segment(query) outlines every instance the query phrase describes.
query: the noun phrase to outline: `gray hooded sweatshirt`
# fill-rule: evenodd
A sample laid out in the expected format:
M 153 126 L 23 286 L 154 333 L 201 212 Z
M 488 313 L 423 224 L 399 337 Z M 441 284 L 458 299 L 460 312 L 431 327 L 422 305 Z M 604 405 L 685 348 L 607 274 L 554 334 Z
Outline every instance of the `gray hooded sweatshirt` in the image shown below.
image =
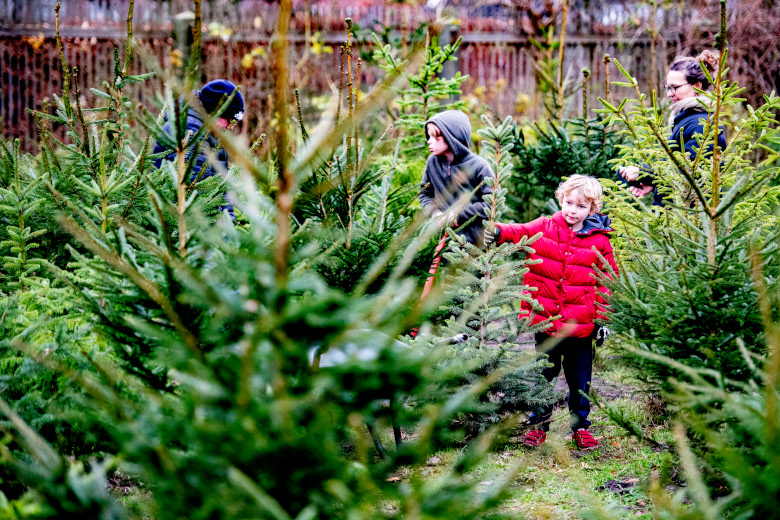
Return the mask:
M 458 215 L 456 220 L 461 227 L 458 231 L 467 241 L 480 247 L 484 245 L 484 228 L 483 224 L 489 204 L 484 201 L 484 195 L 493 193 L 493 188 L 482 182 L 487 177 L 495 177 L 487 161 L 470 151 L 471 129 L 469 117 L 463 112 L 456 110 L 448 110 L 435 115 L 425 123 L 425 135 L 428 140 L 427 124 L 432 123 L 438 127 L 454 156 L 453 162 L 449 163 L 445 155 L 436 156 L 430 155 L 427 160 L 421 183 L 420 201 L 427 217 L 436 211 L 445 211 L 452 207 L 464 193 L 471 194 L 471 200 Z M 461 226 L 473 217 L 476 217 L 469 225 Z

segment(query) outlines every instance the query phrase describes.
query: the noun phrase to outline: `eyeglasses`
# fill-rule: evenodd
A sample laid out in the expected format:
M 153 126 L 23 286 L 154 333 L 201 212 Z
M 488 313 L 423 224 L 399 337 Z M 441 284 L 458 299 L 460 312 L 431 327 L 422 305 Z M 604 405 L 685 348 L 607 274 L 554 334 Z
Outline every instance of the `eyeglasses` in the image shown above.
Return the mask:
M 665 85 L 665 91 L 667 95 L 676 93 L 676 90 L 683 86 L 691 84 L 689 83 L 683 83 L 685 84 L 675 85 L 677 86 L 669 85 Z

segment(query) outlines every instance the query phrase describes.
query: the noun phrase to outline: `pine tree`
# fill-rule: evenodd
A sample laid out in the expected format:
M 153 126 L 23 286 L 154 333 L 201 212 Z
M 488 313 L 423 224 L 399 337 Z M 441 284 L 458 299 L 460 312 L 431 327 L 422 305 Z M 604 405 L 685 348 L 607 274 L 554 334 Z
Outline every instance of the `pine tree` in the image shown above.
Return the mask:
M 664 446 L 675 451 L 681 476 L 687 484 L 671 497 L 666 491 L 663 480 L 653 479 L 649 490 L 650 504 L 656 515 L 672 519 L 708 520 L 777 518 L 777 498 L 779 492 L 780 454 L 776 448 L 780 412 L 776 404 L 780 401 L 780 325 L 775 318 L 779 303 L 776 291 L 769 290 L 775 278 L 762 270 L 763 258 L 754 251 L 750 256 L 751 273 L 758 297 L 767 356 L 750 353 L 741 340 L 736 343 L 751 375 L 748 381 L 733 380 L 713 369 L 696 368 L 664 355 L 632 347 L 635 356 L 667 367 L 667 372 L 681 375 L 670 381 L 668 398 L 675 413 L 674 446 Z M 601 405 L 609 417 L 632 434 L 642 438 L 641 429 L 611 405 Z M 594 510 L 587 518 L 611 519 L 620 517 L 605 510 Z
M 602 131 L 604 123 L 597 119 L 573 119 L 557 124 L 550 121 L 547 127 L 535 123 L 529 132 L 533 139 L 527 139 L 525 133 L 518 128 L 514 136 L 514 142 L 511 152 L 516 159 L 513 173 L 507 180 L 508 218 L 519 221 L 528 221 L 542 213 L 554 213 L 557 209 L 552 196 L 564 177 L 576 174 L 590 175 L 599 178 L 611 178 L 613 174 L 608 161 L 617 156 L 616 133 Z
M 445 62 L 458 60 L 456 54 L 463 39 L 459 37 L 454 43 L 442 46 L 438 42 L 438 38 L 428 35 L 419 70 L 415 73 L 410 72 L 406 60 L 402 57 L 396 57 L 390 44 L 383 44 L 376 34 L 374 34 L 375 45 L 374 58 L 389 76 L 400 76 L 404 79 L 399 86 L 393 88 L 398 109 L 396 126 L 404 132 L 404 151 L 418 153 L 424 147 L 424 143 L 419 137 L 424 124 L 432 115 L 442 111 L 463 109 L 465 102 L 455 97 L 461 94 L 461 85 L 470 77 L 461 75 L 459 70 L 452 79 L 441 77 Z
M 104 233 L 110 229 L 115 218 L 128 218 L 131 214 L 137 222 L 149 208 L 137 194 L 142 179 L 149 170 L 148 139 L 140 154 L 129 148 L 130 122 L 132 115 L 124 88 L 129 84 L 142 82 L 152 77 L 153 73 L 134 75 L 128 74 L 133 54 L 132 15 L 133 9 L 131 1 L 128 16 L 127 46 L 124 61 L 120 58 L 118 47 L 114 47 L 112 80 L 103 84 L 103 91 L 92 87 L 91 92 L 106 105 L 84 109 L 81 104 L 81 94 L 77 82 L 70 83 L 78 73 L 77 68 L 68 65 L 59 33 L 59 6 L 57 10 L 56 42 L 58 47 L 63 83 L 62 97 L 55 96 L 54 114 L 29 110 L 36 120 L 41 146 L 40 169 L 58 210 L 62 210 L 66 198 L 72 198 L 83 213 L 83 218 L 88 219 Z M 61 125 L 66 129 L 67 141 L 58 140 L 48 126 L 52 124 Z
M 402 161 L 400 140 L 396 143 L 392 156 L 383 156 L 381 150 L 397 132 L 390 125 L 372 144 L 359 137 L 356 113 L 364 108 L 358 105 L 360 62 L 355 69 L 352 58 L 357 49 L 352 39 L 352 25 L 347 23 L 347 40 L 342 47 L 342 56 L 346 58 L 346 65 L 341 72 L 340 89 L 338 93 L 339 109 L 332 131 L 339 132 L 339 122 L 349 128 L 344 138 L 311 172 L 303 181 L 294 211 L 297 229 L 306 230 L 297 237 L 299 247 L 314 245 L 322 253 L 311 262 L 330 285 L 349 291 L 358 286 L 371 265 L 381 256 L 411 223 L 414 209 L 411 205 L 416 184 L 399 182 L 393 178 Z M 298 101 L 298 119 L 304 153 L 311 140 L 302 122 Z M 340 116 L 342 104 L 346 108 L 344 117 Z M 343 85 L 348 86 L 345 93 Z
M 76 300 L 74 289 L 50 278 L 50 261 L 56 259 L 44 244 L 51 232 L 40 226 L 47 221 L 40 214 L 53 205 L 50 192 L 44 187 L 42 175 L 32 157 L 20 154 L 18 139 L 11 148 L 0 142 L 0 209 L 2 266 L 0 281 L 0 391 L 5 399 L 13 402 L 15 412 L 45 438 L 67 454 L 80 454 L 95 449 L 97 436 L 54 412 L 64 410 L 72 403 L 73 383 L 60 373 L 36 362 L 31 358 L 40 356 L 47 357 L 73 369 L 85 369 L 88 365 L 87 356 L 100 357 L 105 346 L 91 330 Z M 21 346 L 28 346 L 28 355 L 20 352 Z
M 294 228 L 295 180 L 310 172 L 307 160 L 291 161 L 286 124 L 280 124 L 271 140 L 276 149 L 273 166 L 277 189 L 266 194 L 267 178 L 248 149 L 226 135 L 224 145 L 244 153 L 235 170 L 243 192 L 236 204 L 247 222 L 238 228 L 222 218 L 215 223 L 204 217 L 197 202 L 165 199 L 164 190 L 188 180 L 179 169 L 157 179 L 144 175 L 142 186 L 153 208 L 142 225 L 98 212 L 90 217 L 61 191 L 64 208 L 57 221 L 75 240 L 73 264 L 58 273 L 79 291 L 81 305 L 94 310 L 95 320 L 114 347 L 117 359 L 93 359 L 94 370 L 71 370 L 53 361 L 41 360 L 74 380 L 82 391 L 80 405 L 67 411 L 77 423 L 99 425 L 115 446 L 87 476 L 82 465 L 59 454 L 0 401 L 0 410 L 12 423 L 0 425 L 36 462 L 4 457 L 30 490 L 27 500 L 58 517 L 116 518 L 124 513 L 119 501 L 106 497 L 103 474 L 118 465 L 154 491 L 138 498 L 139 506 L 152 518 L 367 518 L 407 516 L 464 519 L 493 514 L 512 472 L 480 491 L 466 474 L 481 461 L 492 440 L 488 434 L 461 455 L 448 473 L 433 485 L 414 480 L 400 485 L 388 477 L 405 464 L 422 462 L 443 439 L 442 426 L 486 388 L 490 380 L 482 380 L 415 416 L 419 438 L 376 460 L 364 424 L 382 424 L 387 413 L 382 399 L 398 405 L 436 383 L 434 360 L 394 339 L 419 318 L 409 310 L 417 300 L 416 282 L 404 276 L 413 250 L 369 293 L 367 280 L 384 267 L 386 260 L 378 257 L 360 285 L 348 293 L 328 283 L 318 272 L 323 257 L 310 258 L 307 246 L 297 249 L 292 233 L 306 234 L 307 227 Z M 286 29 L 292 3 L 283 0 L 274 54 L 277 86 L 276 117 L 287 122 Z M 352 348 L 371 353 L 329 368 L 312 365 L 313 352 Z M 353 132 L 356 126 L 343 125 L 330 134 L 336 141 Z M 378 185 L 375 201 L 382 207 L 387 186 Z M 104 139 L 95 153 L 105 157 L 112 140 Z M 351 243 L 348 227 L 335 243 Z M 390 244 L 389 250 L 401 249 L 403 236 Z M 318 153 L 333 156 L 328 141 Z M 141 149 L 145 144 L 127 142 L 124 148 Z M 173 226 L 164 205 L 173 210 Z
M 29 280 L 41 267 L 41 261 L 33 256 L 35 250 L 40 244 L 34 240 L 45 233 L 47 229 L 34 229 L 29 226 L 31 215 L 38 211 L 44 200 L 36 192 L 41 180 L 32 169 L 24 168 L 21 163 L 19 151 L 20 143 L 16 139 L 12 152 L 4 143 L 0 142 L 0 170 L 4 173 L 0 186 L 0 211 L 3 212 L 4 232 L 7 236 L 0 244 L 0 248 L 8 250 L 9 254 L 4 254 L 2 258 L 5 275 L 1 287 L 13 291 L 23 291 L 29 286 Z
M 622 145 L 621 164 L 647 164 L 666 203 L 662 210 L 653 209 L 631 196 L 623 186 L 607 181 L 607 204 L 623 243 L 617 249 L 622 251 L 623 276 L 611 284 L 613 316 L 609 324 L 628 345 L 669 357 L 688 366 L 712 369 L 733 380 L 747 380 L 753 376 L 736 343 L 743 340 L 749 352 L 763 353 L 761 320 L 756 292 L 749 271 L 749 250 L 752 243 L 765 258 L 767 275 L 776 276 L 779 264 L 773 237 L 777 232 L 777 217 L 772 213 L 780 196 L 780 189 L 772 183 L 778 174 L 777 166 L 766 166 L 754 160 L 755 153 L 778 141 L 776 113 L 780 106 L 780 99 L 773 93 L 764 97 L 766 103 L 758 108 L 748 107 L 747 115 L 739 121 L 727 147 L 721 151 L 716 144 L 722 112 L 742 102 L 739 86 L 725 80 L 728 51 L 724 46 L 712 93 L 705 95 L 712 108 L 699 140 L 700 146 L 694 157 L 671 149 L 666 139 L 669 129 L 653 95 L 649 106 L 635 79 L 616 61 L 628 81 L 617 84 L 636 88 L 636 100 L 625 100 L 616 106 L 602 100 L 608 124 L 621 123 L 632 144 Z M 668 378 L 682 375 L 679 371 L 628 352 L 628 359 L 639 365 L 650 386 L 669 388 Z
M 468 431 L 479 431 L 505 417 L 508 412 L 524 412 L 539 408 L 552 401 L 552 386 L 540 375 L 546 360 L 533 352 L 519 351 L 519 335 L 545 330 L 549 325 L 549 321 L 530 326 L 530 316 L 522 316 L 518 323 L 517 315 L 528 314 L 515 308 L 521 300 L 538 306 L 530 293 L 530 288 L 522 283 L 523 276 L 528 270 L 524 253 L 530 251 L 533 243 L 538 237 L 525 238 L 518 243 L 507 243 L 482 250 L 449 230 L 456 244 L 444 255 L 456 271 L 446 279 L 445 296 L 453 302 L 447 309 L 451 315 L 435 338 L 433 343 L 440 343 L 447 338 L 461 337 L 467 340 L 444 347 L 442 369 L 446 371 L 462 363 L 469 369 L 456 375 L 448 384 L 461 385 L 499 370 L 508 370 L 507 374 L 498 380 L 482 398 L 485 403 L 493 403 L 481 412 L 464 415 L 461 419 Z M 477 131 L 484 139 L 482 143 L 485 156 L 495 174 L 495 179 L 487 179 L 493 185 L 494 193 L 485 197 L 491 208 L 484 224 L 489 228 L 506 210 L 506 191 L 502 185 L 510 174 L 512 165 L 509 153 L 517 127 L 510 116 L 497 126 L 488 117 L 482 116 L 485 127 Z
M 668 204 L 657 213 L 625 195 L 619 186 L 612 186 L 613 212 L 624 233 L 625 247 L 633 254 L 623 261 L 623 278 L 614 282 L 612 304 L 614 311 L 610 326 L 620 332 L 628 359 L 642 368 L 656 388 L 663 387 L 675 419 L 675 448 L 686 486 L 672 498 L 665 493 L 662 482 L 652 482 L 650 493 L 656 515 L 673 519 L 776 518 L 780 461 L 777 450 L 779 349 L 777 284 L 778 260 L 776 207 L 779 193 L 774 181 L 779 173 L 772 156 L 763 162 L 756 160 L 757 152 L 778 142 L 776 114 L 780 100 L 774 93 L 764 96 L 765 105 L 747 108 L 747 115 L 739 121 L 725 150 L 705 146 L 717 139 L 720 112 L 740 102 L 738 85 L 723 80 L 726 71 L 726 2 L 721 2 L 720 63 L 711 97 L 712 108 L 695 157 L 671 151 L 663 136 L 663 118 L 655 103 L 645 108 L 643 95 L 638 95 L 639 104 L 627 110 L 625 101 L 616 107 L 605 103 L 607 113 L 624 122 L 628 133 L 638 142 L 637 150 L 626 150 L 626 156 L 650 165 Z M 641 431 L 608 405 L 607 413 L 632 434 L 641 436 Z M 599 510 L 598 518 L 615 517 Z M 633 87 L 637 82 L 623 71 Z
M 63 76 L 63 93 L 55 99 L 53 115 L 45 104 L 42 112 L 31 111 L 37 120 L 40 153 L 36 157 L 18 154 L 18 146 L 0 145 L 0 252 L 4 266 L 0 272 L 0 364 L 4 368 L 0 386 L 5 397 L 13 402 L 16 413 L 48 441 L 69 456 L 102 448 L 101 427 L 86 428 L 67 415 L 79 393 L 69 377 L 32 359 L 44 358 L 70 370 L 92 370 L 90 363 L 104 358 L 112 350 L 117 357 L 164 388 L 168 377 L 151 358 L 151 345 L 141 348 L 138 341 L 127 341 L 127 335 L 137 336 L 120 321 L 111 326 L 94 322 L 106 313 L 106 304 L 149 307 L 148 319 L 154 319 L 153 301 L 146 294 L 134 292 L 130 284 L 117 287 L 115 280 L 101 286 L 102 275 L 93 277 L 91 268 L 73 266 L 71 252 L 81 256 L 87 250 L 62 229 L 57 219 L 63 211 L 73 215 L 101 243 L 121 244 L 125 238 L 118 224 L 148 226 L 148 211 L 163 204 L 150 204 L 149 185 L 168 197 L 177 190 L 166 188 L 164 172 L 152 170 L 148 138 L 139 144 L 130 126 L 133 104 L 123 91 L 128 84 L 149 79 L 150 74 L 135 76 L 127 74 L 132 58 L 132 26 L 129 22 L 127 51 L 123 63 L 115 47 L 113 79 L 94 90 L 98 107 L 84 108 L 77 88 L 74 103 L 71 80 L 78 72 L 68 65 L 58 30 L 56 39 Z M 91 285 L 118 291 L 117 299 L 110 302 L 91 293 L 83 299 L 77 297 L 73 284 Z M 60 142 L 51 131 L 51 123 L 65 126 L 67 139 Z M 134 260 L 142 263 L 148 260 L 147 251 L 138 251 Z M 171 221 L 169 216 L 158 229 L 165 229 Z M 171 275 L 162 268 L 160 277 Z M 190 208 L 199 207 L 189 199 Z M 132 20 L 132 1 L 128 20 Z
M 592 117 L 588 108 L 589 70 L 583 69 L 582 101 L 582 117 L 568 119 L 557 123 L 548 118 L 546 125 L 535 123 L 525 129 L 518 128 L 514 133 L 514 145 L 510 152 L 516 159 L 512 175 L 508 177 L 506 184 L 508 204 L 506 217 L 512 220 L 526 222 L 544 213 L 551 214 L 559 209 L 552 196 L 564 177 L 579 174 L 609 179 L 614 176 L 610 161 L 618 156 L 618 146 L 623 140 L 622 134 L 610 130 L 603 116 Z

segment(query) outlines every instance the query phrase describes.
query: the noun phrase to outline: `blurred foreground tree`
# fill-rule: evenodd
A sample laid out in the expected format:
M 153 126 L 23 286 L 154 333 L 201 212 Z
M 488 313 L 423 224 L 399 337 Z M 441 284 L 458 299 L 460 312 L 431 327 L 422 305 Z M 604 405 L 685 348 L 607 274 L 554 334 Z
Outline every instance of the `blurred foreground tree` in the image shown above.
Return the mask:
M 22 497 L 0 495 L 0 510 L 36 517 L 119 519 L 133 514 L 155 518 L 449 518 L 493 518 L 514 468 L 485 489 L 467 476 L 491 446 L 495 431 L 489 431 L 459 456 L 448 472 L 435 482 L 399 481 L 393 474 L 404 465 L 422 462 L 452 434 L 446 427 L 457 414 L 476 409 L 478 396 L 516 366 L 510 364 L 419 410 L 404 405 L 408 397 L 428 392 L 443 377 L 435 367 L 440 353 L 411 348 L 394 339 L 440 304 L 436 298 L 420 308 L 416 281 L 404 275 L 420 246 L 427 243 L 435 231 L 410 228 L 375 259 L 348 292 L 321 277 L 318 229 L 298 245 L 294 235 L 309 232 L 303 223 L 296 228 L 293 209 L 302 192 L 297 180 L 311 177 L 324 158 L 345 157 L 349 179 L 355 179 L 358 146 L 338 148 L 356 134 L 357 121 L 388 101 L 388 89 L 378 88 L 339 125 L 310 135 L 309 145 L 292 157 L 287 124 L 279 124 L 272 139 L 273 162 L 261 162 L 253 153 L 254 147 L 205 121 L 229 151 L 236 166 L 218 181 L 228 184 L 241 220 L 238 227 L 228 218 L 214 216 L 210 209 L 223 186 L 194 186 L 186 149 L 203 135 L 174 134 L 175 161 L 150 172 L 146 144 L 130 142 L 122 124 L 111 138 L 95 139 L 77 149 L 78 173 L 106 180 L 127 164 L 118 158 L 132 158 L 137 185 L 131 193 L 150 209 L 136 218 L 109 204 L 85 207 L 77 190 L 68 193 L 49 184 L 41 195 L 62 205 L 52 218 L 70 237 L 71 263 L 46 263 L 72 290 L 83 317 L 111 347 L 112 356 L 96 357 L 84 349 L 90 370 L 45 354 L 36 336 L 18 334 L 3 346 L 75 383 L 72 406 L 56 413 L 85 428 L 101 431 L 109 446 L 88 467 L 69 453 L 59 453 L 6 402 L 0 399 L 4 430 L 2 475 L 22 484 Z M 286 30 L 292 4 L 283 0 L 274 52 L 276 119 L 289 122 Z M 374 455 L 365 425 L 374 423 L 379 431 L 393 410 L 418 436 L 380 459 Z M 177 125 L 188 109 L 186 93 L 173 82 L 160 115 L 147 115 L 146 126 L 159 139 L 165 113 Z M 106 492 L 105 473 L 118 468 L 151 492 L 140 492 L 120 503 Z M 49 174 L 45 165 L 26 159 L 37 177 Z M 112 195 L 96 180 L 93 197 Z M 348 228 L 333 243 L 350 244 Z M 87 135 L 106 135 L 97 122 Z M 55 147 L 47 159 L 58 160 L 63 152 Z M 339 363 L 322 363 L 328 354 L 340 358 Z M 384 282 L 373 283 L 392 264 Z M 108 166 L 99 161 L 114 152 Z M 18 199 L 28 205 L 23 188 Z

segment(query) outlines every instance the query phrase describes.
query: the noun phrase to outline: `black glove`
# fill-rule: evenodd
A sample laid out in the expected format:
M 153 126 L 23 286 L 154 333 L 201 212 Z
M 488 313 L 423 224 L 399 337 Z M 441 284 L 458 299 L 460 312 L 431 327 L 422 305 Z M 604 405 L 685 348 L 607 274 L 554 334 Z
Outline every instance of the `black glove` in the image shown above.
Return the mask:
M 494 226 L 491 228 L 485 229 L 484 236 L 484 242 L 486 247 L 495 242 L 500 238 L 500 229 Z
M 603 344 L 611 334 L 611 330 L 603 326 L 599 326 L 597 330 L 595 339 L 597 347 L 601 347 Z

